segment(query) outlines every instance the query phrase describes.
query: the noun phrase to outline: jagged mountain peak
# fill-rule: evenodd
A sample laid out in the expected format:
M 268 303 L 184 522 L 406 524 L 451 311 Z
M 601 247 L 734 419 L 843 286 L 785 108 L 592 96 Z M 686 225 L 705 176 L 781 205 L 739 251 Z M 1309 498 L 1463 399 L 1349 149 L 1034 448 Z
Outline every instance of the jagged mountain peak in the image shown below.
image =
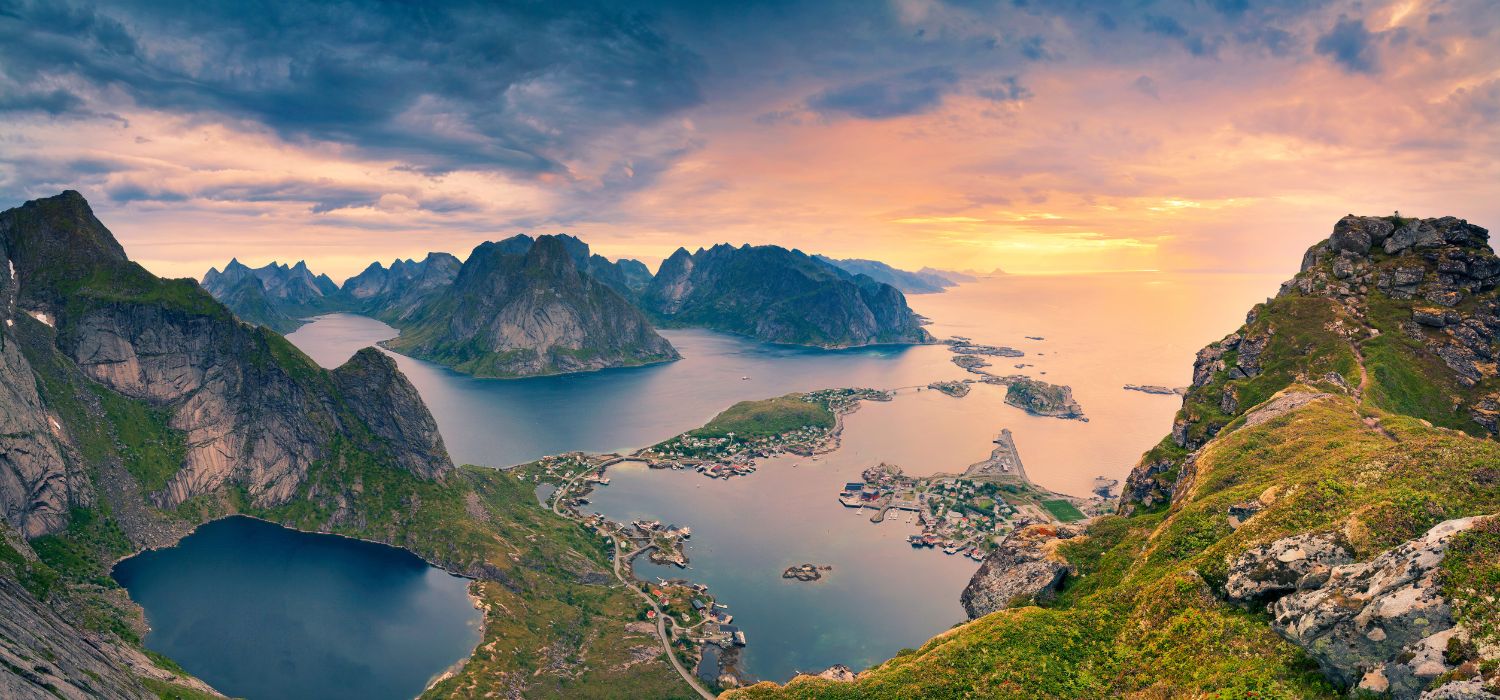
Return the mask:
M 1155 507 L 1174 498 L 1195 452 L 1250 410 L 1293 385 L 1354 398 L 1370 407 L 1483 437 L 1500 435 L 1500 290 L 1500 262 L 1488 244 L 1488 230 L 1455 217 L 1416 219 L 1349 215 L 1338 221 L 1329 237 L 1309 247 L 1297 276 L 1283 284 L 1277 296 L 1251 309 L 1243 327 L 1198 351 L 1193 379 L 1168 441 L 1145 455 L 1128 480 L 1123 508 Z

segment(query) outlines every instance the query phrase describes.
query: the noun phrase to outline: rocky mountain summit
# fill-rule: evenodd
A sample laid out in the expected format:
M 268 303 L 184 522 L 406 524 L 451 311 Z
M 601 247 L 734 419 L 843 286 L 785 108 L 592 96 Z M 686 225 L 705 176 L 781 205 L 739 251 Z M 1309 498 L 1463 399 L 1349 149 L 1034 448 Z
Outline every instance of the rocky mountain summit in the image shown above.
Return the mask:
M 1494 436 L 1500 428 L 1500 384 L 1495 356 L 1500 350 L 1500 261 L 1487 244 L 1488 231 L 1456 218 L 1414 219 L 1350 216 L 1338 221 L 1330 238 L 1308 249 L 1297 276 L 1283 284 L 1277 296 L 1248 313 L 1246 326 L 1199 351 L 1183 409 L 1174 423 L 1170 445 L 1151 451 L 1127 483 L 1125 507 L 1160 505 L 1167 499 L 1189 456 L 1245 410 L 1294 382 L 1364 398 L 1380 407 L 1481 436 Z
M 642 298 L 642 306 L 650 313 L 670 324 L 700 326 L 774 342 L 836 348 L 889 343 L 924 343 L 932 340 L 898 289 L 862 275 L 854 275 L 795 250 L 771 246 L 732 246 L 721 244 L 691 253 L 679 247 L 663 264 Z
M 424 303 L 447 288 L 457 276 L 463 263 L 449 253 L 431 252 L 420 261 L 412 259 L 396 259 L 388 267 L 374 261 L 359 274 L 346 280 L 338 296 L 350 310 L 368 314 L 391 323 L 398 323 L 407 318 Z
M 560 236 L 518 237 L 476 246 L 452 284 L 398 322 L 402 335 L 386 343 L 391 349 L 482 377 L 518 377 L 641 365 L 678 359 L 677 351 L 656 331 L 642 313 L 610 285 L 593 277 L 585 268 L 591 261 L 587 246 L 576 238 Z
M 252 502 L 268 505 L 287 502 L 314 463 L 330 459 L 341 446 L 374 450 L 424 476 L 435 476 L 452 467 L 430 414 L 389 358 L 362 355 L 332 373 L 321 369 L 275 333 L 241 323 L 190 280 L 161 280 L 129 260 L 80 195 L 70 192 L 0 213 L 0 250 L 14 276 L 8 281 L 9 307 L 31 311 L 6 320 L 2 371 L 12 378 L 3 397 L 17 447 L 0 454 L 0 496 L 4 498 L 6 518 L 32 536 L 62 528 L 70 504 L 93 502 L 77 462 L 90 450 L 79 423 L 96 422 L 99 414 L 133 415 L 172 443 L 139 467 L 151 501 L 168 508 L 231 483 L 241 485 Z M 56 374 L 45 397 L 32 391 L 37 382 L 21 380 L 43 367 Z M 371 384 L 394 390 L 376 401 L 354 399 Z
M 303 323 L 301 319 L 328 309 L 339 288 L 327 275 L 313 275 L 303 260 L 291 266 L 272 262 L 260 268 L 251 268 L 232 258 L 223 272 L 211 267 L 201 281 L 203 288 L 227 306 L 242 320 L 267 327 L 282 333 L 293 331 Z

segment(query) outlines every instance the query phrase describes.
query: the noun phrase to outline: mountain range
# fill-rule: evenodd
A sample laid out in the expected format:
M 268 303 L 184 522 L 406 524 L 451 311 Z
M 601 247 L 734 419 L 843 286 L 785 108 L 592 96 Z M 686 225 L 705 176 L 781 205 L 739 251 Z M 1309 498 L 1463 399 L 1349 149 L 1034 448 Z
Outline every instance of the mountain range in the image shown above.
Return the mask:
M 1500 612 L 1493 595 L 1500 579 L 1500 398 L 1500 265 L 1484 229 L 1461 220 L 1349 216 L 1304 256 L 1300 272 L 1233 332 L 1197 353 L 1193 379 L 1170 431 L 1132 470 L 1116 513 L 1079 525 L 1037 524 L 1014 531 L 977 572 L 961 599 L 973 620 L 859 673 L 829 673 L 729 692 L 731 698 L 1084 697 L 1302 697 L 1489 698 L 1500 682 Z M 623 642 L 638 601 L 606 582 L 611 561 L 594 536 L 534 505 L 533 486 L 501 471 L 453 466 L 423 401 L 386 354 L 366 348 L 336 370 L 323 370 L 275 332 L 241 322 L 192 280 L 161 280 L 131 261 L 78 193 L 68 192 L 0 213 L 0 650 L 0 690 L 8 697 L 212 697 L 210 689 L 140 646 L 141 612 L 112 585 L 107 568 L 121 556 L 174 542 L 204 521 L 240 512 L 305 530 L 335 532 L 401 546 L 446 569 L 471 576 L 487 622 L 480 652 L 442 688 L 452 691 L 504 681 L 514 659 L 502 650 L 578 645 L 580 619 L 587 621 L 590 687 L 623 687 L 648 698 L 679 693 L 678 680 L 661 664 L 631 664 Z M 679 256 L 676 273 L 656 276 L 643 299 L 682 301 L 673 314 L 711 304 L 747 260 L 774 255 L 799 275 L 834 275 L 848 295 L 879 283 L 811 266 L 796 252 L 725 248 Z M 494 242 L 474 257 L 473 283 L 496 281 L 487 267 L 515 268 L 503 278 L 570 278 L 588 295 L 625 299 L 578 268 L 591 257 L 560 237 Z M 740 289 L 799 289 L 807 280 L 780 280 Z
M 892 343 L 924 343 L 932 340 L 897 288 L 858 274 L 852 274 L 799 251 L 772 246 L 733 246 L 722 244 L 690 253 L 681 247 L 664 261 L 642 298 L 642 306 L 657 318 L 674 325 L 700 326 L 774 342 L 836 348 Z
M 430 253 L 422 260 L 395 260 L 388 268 L 377 261 L 337 288 L 324 276 L 313 277 L 303 263 L 250 269 L 234 259 L 222 273 L 211 268 L 202 285 L 243 320 L 285 333 L 297 329 L 308 315 L 346 310 L 379 318 L 403 332 L 388 347 L 478 376 L 518 377 L 640 365 L 677 359 L 677 352 L 655 332 L 654 324 L 707 327 L 767 341 L 834 348 L 883 343 L 929 342 L 898 286 L 920 284 L 935 292 L 965 277 L 959 273 L 909 273 L 872 261 L 838 261 L 773 246 L 732 248 L 724 244 L 695 254 L 698 262 L 683 266 L 684 249 L 653 276 L 646 264 L 630 259 L 611 260 L 592 253 L 585 242 L 568 234 L 534 238 L 524 234 L 478 246 L 464 263 L 448 253 Z M 527 262 L 526 255 L 543 239 L 560 252 Z M 692 287 L 693 294 L 673 299 L 674 290 Z M 901 284 L 888 283 L 859 271 L 865 269 Z
M 637 605 L 629 591 L 597 585 L 609 579 L 610 562 L 598 540 L 535 504 L 534 487 L 500 470 L 453 465 L 427 407 L 387 354 L 367 347 L 338 368 L 325 371 L 276 332 L 240 321 L 192 279 L 161 280 L 132 261 L 78 193 L 70 191 L 0 213 L 0 629 L 0 698 L 221 698 L 166 658 L 141 647 L 147 626 L 141 610 L 108 575 L 114 562 L 145 549 L 169 546 L 204 522 L 239 513 L 306 531 L 336 533 L 405 548 L 436 566 L 473 579 L 470 588 L 486 618 L 482 644 L 494 648 L 566 648 L 579 645 L 579 620 L 587 620 L 588 641 L 576 653 L 593 667 L 582 674 L 585 682 L 660 696 L 675 693 L 680 679 L 663 664 L 630 664 L 626 611 Z M 502 683 L 516 655 L 476 655 L 449 684 Z
M 852 274 L 863 274 L 876 281 L 891 285 L 906 294 L 939 293 L 962 282 L 974 282 L 976 278 L 967 274 L 943 271 L 927 268 L 914 272 L 898 269 L 880 261 L 861 259 L 847 259 L 839 260 L 820 255 L 814 255 L 816 259 L 834 266 Z
M 251 268 L 232 258 L 222 273 L 213 267 L 203 277 L 201 286 L 232 309 L 241 319 L 284 333 L 294 330 L 303 323 L 302 318 L 325 310 L 336 304 L 339 287 L 325 275 L 314 276 L 302 260 L 291 266 L 274 262 L 260 268 Z
M 474 249 L 452 283 L 405 316 L 391 319 L 403 332 L 385 345 L 391 349 L 478 376 L 497 377 L 533 376 L 648 364 L 679 359 L 677 351 L 657 333 L 645 316 L 614 288 L 585 271 L 591 260 L 587 246 L 575 238 L 555 236 L 519 236 L 496 243 L 484 243 Z

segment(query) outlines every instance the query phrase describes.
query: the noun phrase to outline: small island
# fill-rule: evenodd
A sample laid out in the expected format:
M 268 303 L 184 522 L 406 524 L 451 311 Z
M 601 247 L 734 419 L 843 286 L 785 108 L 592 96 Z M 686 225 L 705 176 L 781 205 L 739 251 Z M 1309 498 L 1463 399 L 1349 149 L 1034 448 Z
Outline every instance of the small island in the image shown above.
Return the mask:
M 1006 346 L 991 346 L 972 343 L 971 341 L 954 339 L 948 342 L 950 351 L 957 354 L 970 355 L 983 355 L 997 357 L 1023 357 L 1026 352 Z
M 791 579 L 803 582 L 814 582 L 822 579 L 825 572 L 833 570 L 831 565 L 821 565 L 806 563 L 789 567 L 782 572 L 782 579 Z
M 1025 377 L 1020 375 L 1014 375 L 1007 377 L 997 377 L 992 383 L 1003 383 L 1008 385 L 1005 403 L 1020 408 L 1033 415 L 1076 420 L 1087 422 L 1081 407 L 1073 397 L 1071 388 Z
M 927 388 L 938 391 L 954 398 L 962 398 L 970 392 L 970 384 L 972 380 L 966 381 L 940 381 L 930 383 Z
M 1157 395 L 1185 395 L 1186 391 L 1186 387 L 1175 388 L 1157 385 L 1145 385 L 1127 384 L 1122 387 L 1125 390 Z

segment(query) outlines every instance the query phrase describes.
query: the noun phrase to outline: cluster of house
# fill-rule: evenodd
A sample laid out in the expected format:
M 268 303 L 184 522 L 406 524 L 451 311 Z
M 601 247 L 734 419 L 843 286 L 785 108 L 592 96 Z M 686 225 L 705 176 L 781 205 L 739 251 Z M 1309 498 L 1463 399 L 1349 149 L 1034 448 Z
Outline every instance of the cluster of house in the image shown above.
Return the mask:
M 867 400 L 874 401 L 891 401 L 894 396 L 890 392 L 876 389 L 864 388 L 837 388 L 835 389 L 825 389 L 812 392 L 803 395 L 804 400 L 821 404 L 835 412 L 841 412 L 859 402 Z
M 959 479 L 919 480 L 903 475 L 898 467 L 883 464 L 864 471 L 862 481 L 846 483 L 838 496 L 840 503 L 847 507 L 879 509 L 903 509 L 916 511 L 923 532 L 908 537 L 909 545 L 918 548 L 940 548 L 949 555 L 961 555 L 982 561 L 995 535 L 1006 532 L 1026 521 L 1012 505 L 999 496 L 997 485 Z M 925 489 L 917 488 L 925 482 Z

